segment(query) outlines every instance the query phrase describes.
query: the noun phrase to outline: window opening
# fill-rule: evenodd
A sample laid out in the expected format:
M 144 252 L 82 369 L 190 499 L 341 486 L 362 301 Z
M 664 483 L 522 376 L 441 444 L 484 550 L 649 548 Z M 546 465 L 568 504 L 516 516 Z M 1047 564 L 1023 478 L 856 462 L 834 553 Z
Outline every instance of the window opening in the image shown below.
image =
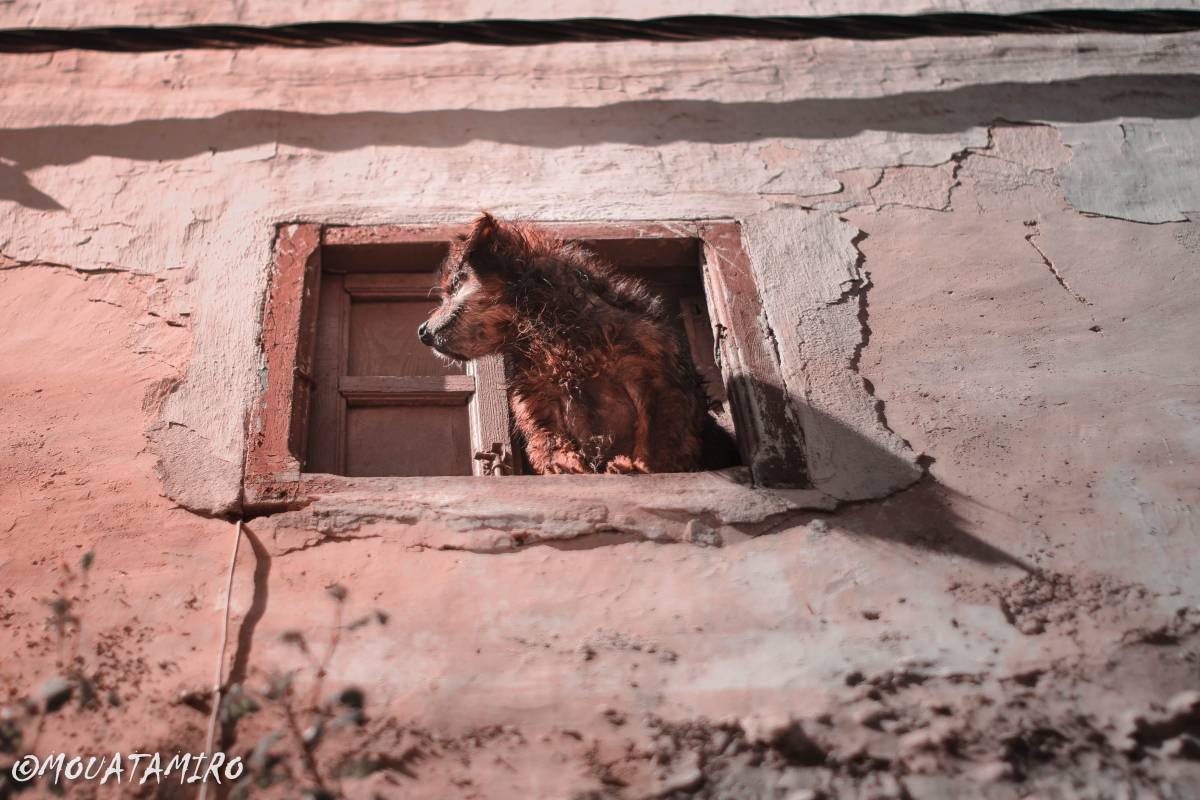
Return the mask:
M 257 406 L 247 452 L 247 504 L 278 502 L 296 489 L 305 475 L 324 474 L 351 478 L 515 474 L 522 472 L 521 442 L 512 440 L 503 358 L 494 355 L 463 364 L 443 361 L 417 339 L 416 329 L 439 301 L 434 276 L 454 237 L 468 233 L 467 226 L 328 226 L 303 224 L 280 226 L 263 330 L 269 380 Z M 805 486 L 801 433 L 780 388 L 779 366 L 759 332 L 761 304 L 736 223 L 637 225 L 555 225 L 559 237 L 584 244 L 618 269 L 641 277 L 663 298 L 705 384 L 719 424 L 736 437 L 741 460 L 759 485 Z

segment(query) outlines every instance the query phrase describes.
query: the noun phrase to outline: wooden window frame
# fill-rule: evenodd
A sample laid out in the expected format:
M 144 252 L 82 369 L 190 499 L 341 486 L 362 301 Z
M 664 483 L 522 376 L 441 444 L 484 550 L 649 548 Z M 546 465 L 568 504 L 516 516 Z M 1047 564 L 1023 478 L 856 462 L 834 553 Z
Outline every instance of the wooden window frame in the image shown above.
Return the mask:
M 438 246 L 470 231 L 467 225 L 431 226 L 390 224 L 363 226 L 294 223 L 278 225 L 262 320 L 262 356 L 266 374 L 249 417 L 243 491 L 243 507 L 256 512 L 298 507 L 312 493 L 365 486 L 374 479 L 341 477 L 304 472 L 314 377 L 314 360 L 323 247 L 361 248 L 364 253 L 381 246 Z M 696 244 L 717 359 L 733 418 L 741 458 L 755 486 L 806 488 L 809 484 L 804 457 L 804 437 L 782 380 L 781 366 L 766 327 L 762 301 L 737 221 L 702 222 L 543 224 L 564 238 L 651 249 L 689 239 Z M 473 362 L 466 375 L 426 378 L 343 378 L 338 388 L 351 402 L 396 402 L 399 395 L 422 401 L 469 402 L 473 451 L 507 439 L 507 400 L 503 395 L 503 362 L 498 356 Z M 388 275 L 375 280 L 357 280 L 352 291 L 384 297 L 400 297 L 420 289 Z M 499 392 L 481 393 L 479 386 L 500 387 Z M 540 476 L 517 477 L 506 480 L 542 480 Z M 395 481 L 423 481 L 429 478 L 391 478 Z M 483 474 L 483 465 L 477 462 L 475 475 Z

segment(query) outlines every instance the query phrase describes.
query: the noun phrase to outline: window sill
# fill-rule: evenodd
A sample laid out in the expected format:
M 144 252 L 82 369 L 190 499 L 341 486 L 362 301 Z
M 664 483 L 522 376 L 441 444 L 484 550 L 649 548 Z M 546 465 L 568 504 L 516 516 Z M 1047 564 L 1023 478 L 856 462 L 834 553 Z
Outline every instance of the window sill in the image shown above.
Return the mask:
M 741 467 L 721 471 L 630 476 L 610 475 L 511 476 L 495 478 L 465 477 L 353 478 L 321 474 L 301 474 L 281 512 L 272 516 L 272 549 L 283 553 L 314 546 L 326 540 L 363 536 L 399 537 L 413 547 L 495 553 L 541 544 L 571 549 L 635 540 L 717 546 L 745 539 L 766 531 L 784 518 L 802 511 L 833 510 L 836 500 L 816 490 L 757 488 L 750 485 L 748 469 Z

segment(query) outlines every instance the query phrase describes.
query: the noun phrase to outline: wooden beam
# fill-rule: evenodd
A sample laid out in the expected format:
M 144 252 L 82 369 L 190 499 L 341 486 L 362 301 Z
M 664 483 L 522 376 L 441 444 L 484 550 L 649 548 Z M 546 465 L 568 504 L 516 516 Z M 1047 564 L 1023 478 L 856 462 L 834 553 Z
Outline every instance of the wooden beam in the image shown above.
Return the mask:
M 475 377 L 471 375 L 448 375 L 444 376 L 410 376 L 404 377 L 382 376 L 344 376 L 339 381 L 339 392 L 351 405 L 458 405 L 466 403 L 476 391 Z

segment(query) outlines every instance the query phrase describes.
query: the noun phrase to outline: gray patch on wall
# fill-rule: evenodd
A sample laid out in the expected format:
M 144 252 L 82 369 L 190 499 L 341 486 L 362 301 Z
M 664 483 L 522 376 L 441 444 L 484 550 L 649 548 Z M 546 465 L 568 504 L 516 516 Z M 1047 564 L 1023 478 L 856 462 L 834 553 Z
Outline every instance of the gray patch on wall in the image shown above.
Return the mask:
M 1116 120 L 1110 124 L 1057 123 L 1063 142 L 1071 149 L 1072 159 L 1057 170 L 1068 201 L 1077 211 L 1145 223 L 1162 223 L 1186 220 L 1200 209 L 1200 118 L 1156 120 Z

